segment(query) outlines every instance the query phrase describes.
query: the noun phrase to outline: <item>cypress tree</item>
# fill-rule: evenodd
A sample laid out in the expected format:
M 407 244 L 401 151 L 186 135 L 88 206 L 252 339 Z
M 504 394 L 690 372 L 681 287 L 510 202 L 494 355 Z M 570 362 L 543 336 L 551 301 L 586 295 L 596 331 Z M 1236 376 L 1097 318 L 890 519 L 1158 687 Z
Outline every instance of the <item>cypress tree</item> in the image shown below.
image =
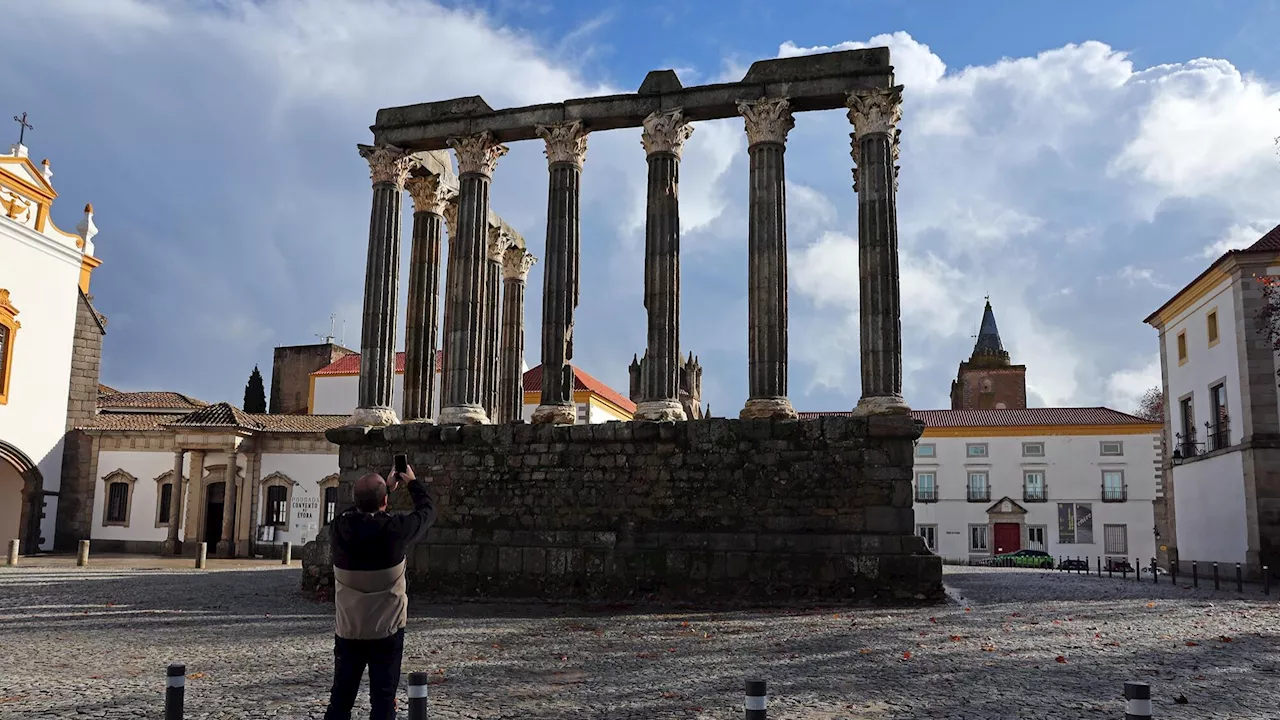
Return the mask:
M 243 406 L 244 412 L 255 413 L 267 413 L 267 403 L 263 378 L 256 364 L 254 369 L 246 385 Z

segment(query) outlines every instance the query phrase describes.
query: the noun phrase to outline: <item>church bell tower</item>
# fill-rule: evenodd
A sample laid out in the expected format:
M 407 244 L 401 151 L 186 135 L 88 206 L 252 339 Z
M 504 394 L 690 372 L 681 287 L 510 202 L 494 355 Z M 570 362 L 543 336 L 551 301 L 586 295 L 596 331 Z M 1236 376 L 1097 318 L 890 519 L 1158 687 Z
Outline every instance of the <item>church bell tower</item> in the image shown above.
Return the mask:
M 1003 347 L 991 304 L 987 299 L 976 343 L 969 360 L 960 363 L 957 378 L 951 385 L 951 409 L 989 409 L 1026 408 L 1026 365 L 1012 365 L 1009 354 Z

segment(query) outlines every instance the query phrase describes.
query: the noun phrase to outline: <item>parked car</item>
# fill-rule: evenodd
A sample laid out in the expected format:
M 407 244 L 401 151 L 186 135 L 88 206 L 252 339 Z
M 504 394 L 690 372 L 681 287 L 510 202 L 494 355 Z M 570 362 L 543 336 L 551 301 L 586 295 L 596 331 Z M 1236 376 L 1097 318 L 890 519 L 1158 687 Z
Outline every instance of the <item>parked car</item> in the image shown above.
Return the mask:
M 1060 562 L 1057 566 L 1059 570 L 1070 571 L 1089 571 L 1089 565 L 1087 560 L 1077 558 L 1075 559 L 1067 558 Z
M 1035 550 L 1024 549 L 1013 552 L 997 555 L 989 560 L 987 564 L 996 566 L 1015 567 L 1026 567 L 1050 569 L 1054 567 L 1054 560 L 1047 552 Z
M 1107 561 L 1107 571 L 1112 572 L 1130 573 L 1134 572 L 1133 568 L 1127 558 L 1109 558 Z

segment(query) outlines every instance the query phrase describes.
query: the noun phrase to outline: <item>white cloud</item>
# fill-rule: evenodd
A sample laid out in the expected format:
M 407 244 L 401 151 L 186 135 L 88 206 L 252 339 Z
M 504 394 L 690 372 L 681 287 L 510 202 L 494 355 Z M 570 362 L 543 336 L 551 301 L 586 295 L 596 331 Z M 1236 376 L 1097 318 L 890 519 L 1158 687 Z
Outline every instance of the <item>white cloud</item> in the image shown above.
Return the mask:
M 1162 386 L 1161 373 L 1158 356 L 1140 367 L 1120 369 L 1112 373 L 1107 380 L 1106 400 L 1109 406 L 1121 411 L 1131 413 L 1137 409 L 1142 396 L 1149 388 Z
M 1271 229 L 1275 227 L 1275 223 L 1265 222 L 1252 222 L 1254 223 L 1235 224 L 1231 225 L 1218 240 L 1205 246 L 1200 254 L 1203 258 L 1214 260 L 1230 250 L 1243 249 L 1252 245 Z
M 1175 289 L 1172 285 L 1159 281 L 1156 277 L 1155 271 L 1150 268 L 1141 268 L 1129 265 L 1122 268 L 1117 274 L 1119 278 L 1127 281 L 1130 285 L 1142 283 L 1161 289 L 1168 290 Z

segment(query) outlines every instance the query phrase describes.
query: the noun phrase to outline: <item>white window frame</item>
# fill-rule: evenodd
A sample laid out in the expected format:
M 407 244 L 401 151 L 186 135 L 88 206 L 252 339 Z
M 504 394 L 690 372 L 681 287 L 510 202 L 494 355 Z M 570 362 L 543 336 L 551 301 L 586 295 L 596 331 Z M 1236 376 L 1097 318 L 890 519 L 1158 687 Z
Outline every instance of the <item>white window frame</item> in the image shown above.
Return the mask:
M 973 554 L 978 553 L 989 553 L 990 541 L 990 527 L 986 524 L 970 524 L 968 527 L 968 541 L 969 553 Z M 980 531 L 982 543 L 982 547 L 977 547 L 975 542 L 975 531 Z
M 927 549 L 936 553 L 937 549 L 937 524 L 922 524 L 916 526 L 916 534 L 925 540 L 925 544 Z
M 1048 539 L 1047 527 L 1042 525 L 1027 526 L 1027 549 L 1044 551 L 1047 552 L 1047 537 Z M 1032 535 L 1037 532 L 1040 534 L 1041 540 L 1037 543 L 1032 539 Z M 1033 547 L 1038 544 L 1039 547 Z
M 936 443 L 919 443 L 915 449 L 915 457 L 928 458 L 936 458 Z
M 1113 457 L 1120 457 L 1124 455 L 1123 446 L 1123 441 L 1113 440 L 1109 440 L 1105 441 L 1100 441 L 1099 452 L 1100 456 Z M 1114 452 L 1108 452 L 1107 448 L 1112 445 L 1116 446 Z
M 991 488 L 990 475 L 989 471 L 983 470 L 968 470 L 966 474 L 966 500 L 974 502 L 984 502 L 989 501 L 991 494 Z M 974 486 L 973 482 L 974 476 L 979 476 L 983 478 L 982 488 L 985 492 L 986 497 L 975 500 L 970 500 Z
M 966 458 L 989 458 L 989 450 L 988 443 L 966 443 Z M 975 450 L 980 450 L 980 453 L 975 453 Z
M 1125 502 L 1128 500 L 1127 495 L 1127 489 L 1124 470 L 1116 468 L 1106 468 L 1101 471 L 1102 489 L 1102 499 L 1106 502 Z M 1107 499 L 1107 476 L 1113 474 L 1119 476 L 1119 484 L 1118 489 L 1121 495 L 1120 499 Z
M 1104 554 L 1111 555 L 1127 556 L 1128 552 L 1127 539 L 1127 525 L 1123 524 L 1103 524 Z M 1110 534 L 1112 530 L 1117 528 L 1120 530 L 1120 535 L 1123 542 L 1123 547 L 1116 549 L 1110 544 L 1111 539 Z
M 932 491 L 932 499 L 923 501 L 924 502 L 934 502 L 938 500 L 938 491 L 937 480 L 935 471 L 922 471 L 916 473 L 916 496 L 920 497 L 921 484 L 920 482 L 922 477 L 928 477 L 931 481 L 929 485 Z
M 1045 457 L 1045 443 L 1036 441 L 1038 442 L 1022 442 L 1022 457 Z M 1038 448 L 1038 452 L 1032 452 L 1031 448 Z
M 1030 487 L 1028 480 L 1029 476 L 1038 476 L 1040 481 L 1040 498 L 1033 502 L 1047 501 L 1047 483 L 1045 470 L 1036 468 L 1038 469 L 1023 469 L 1023 492 L 1024 500 L 1028 499 L 1028 491 Z

